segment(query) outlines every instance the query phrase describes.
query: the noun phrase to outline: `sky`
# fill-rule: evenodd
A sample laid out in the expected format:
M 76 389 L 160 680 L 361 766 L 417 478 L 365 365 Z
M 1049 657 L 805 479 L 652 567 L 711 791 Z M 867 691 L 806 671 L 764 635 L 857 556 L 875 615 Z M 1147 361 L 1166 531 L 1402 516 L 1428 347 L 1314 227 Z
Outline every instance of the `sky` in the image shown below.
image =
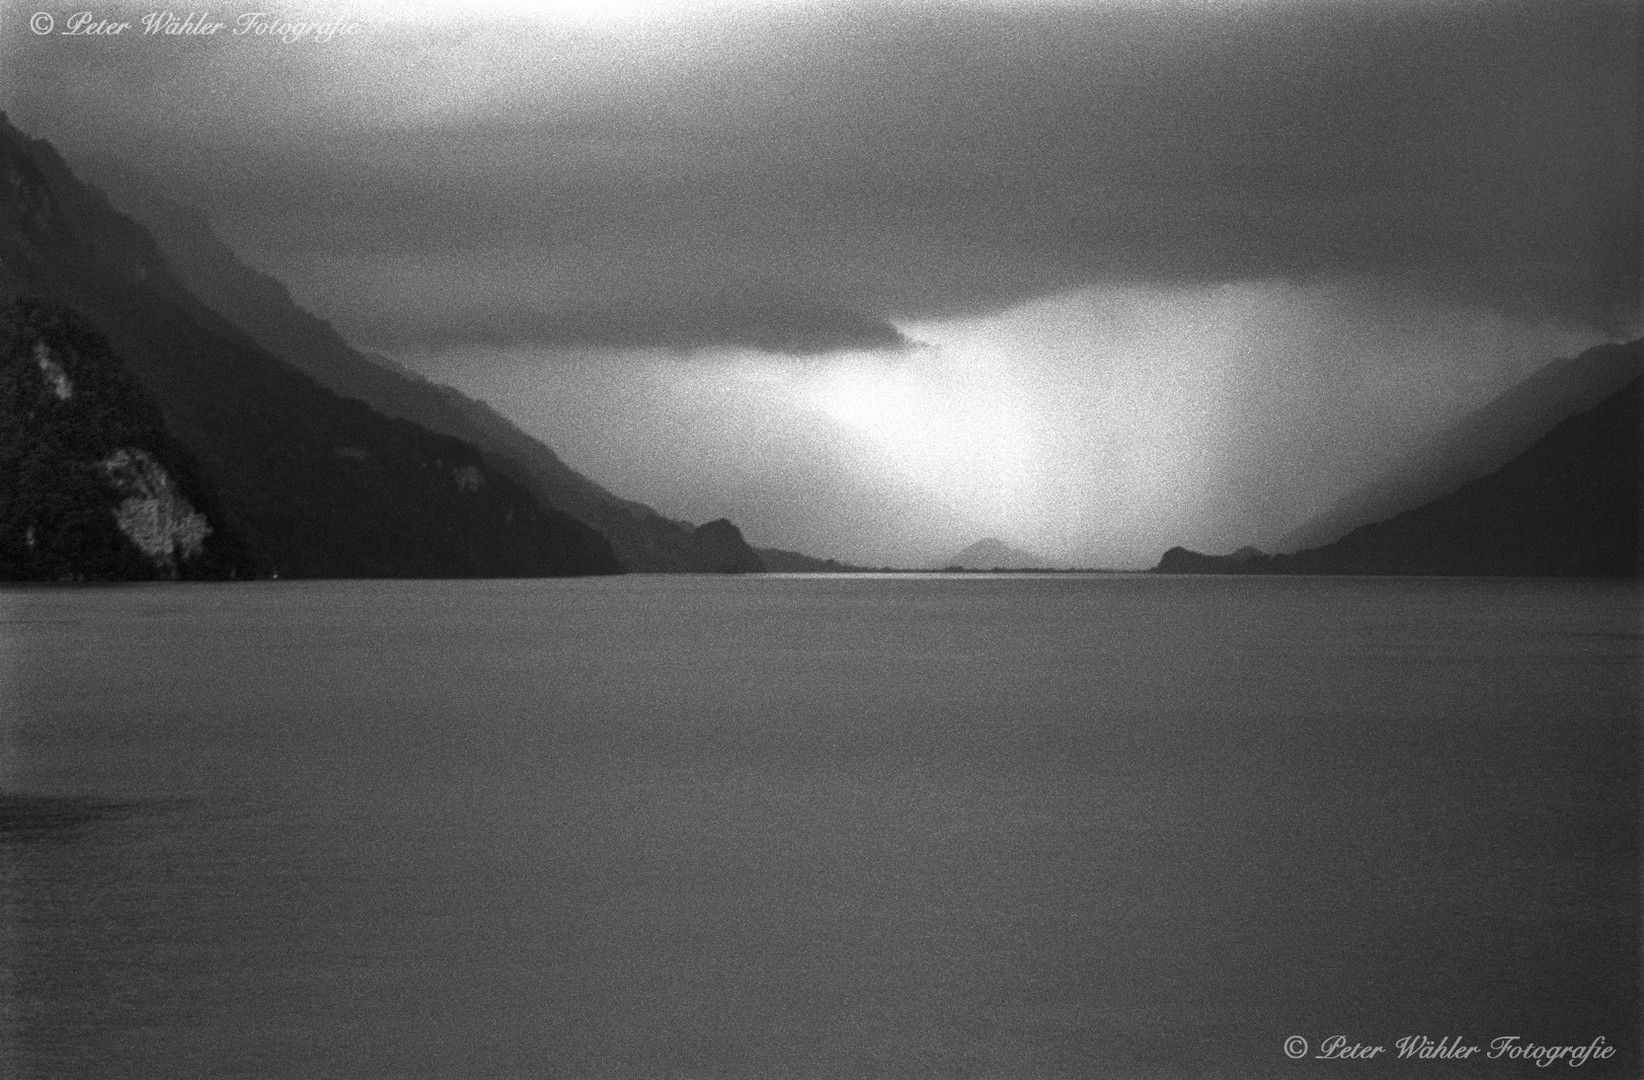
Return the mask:
M 61 32 L 83 4 L 6 0 L 0 25 L 0 104 L 23 129 L 72 153 L 118 155 L 207 212 L 224 239 L 352 341 L 490 401 L 606 487 L 693 522 L 728 515 L 757 543 L 877 564 L 922 565 L 991 535 L 1064 564 L 1146 566 L 1173 543 L 1211 551 L 1269 543 L 1460 416 L 1549 360 L 1640 332 L 1640 6 L 1583 0 L 1190 0 L 373 4 L 284 8 L 235 35 L 248 8 L 213 12 L 214 36 L 142 34 L 145 8 L 110 4 L 93 13 L 135 25 L 106 39 Z M 35 11 L 54 15 L 52 34 L 29 29 Z

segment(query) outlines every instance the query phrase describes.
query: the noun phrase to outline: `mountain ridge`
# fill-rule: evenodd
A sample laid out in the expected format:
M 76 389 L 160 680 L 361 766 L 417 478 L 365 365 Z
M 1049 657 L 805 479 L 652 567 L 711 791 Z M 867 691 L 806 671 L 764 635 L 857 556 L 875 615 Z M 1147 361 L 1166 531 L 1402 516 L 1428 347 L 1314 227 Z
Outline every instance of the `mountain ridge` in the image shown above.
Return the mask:
M 622 498 L 568 466 L 557 453 L 485 403 L 426 378 L 385 357 L 354 348 L 330 324 L 300 306 L 277 278 L 249 266 L 219 237 L 204 213 L 168 197 L 155 183 L 116 159 L 90 156 L 79 162 L 110 199 L 147 225 L 174 268 L 207 306 L 246 331 L 257 343 L 338 393 L 359 399 L 379 410 L 474 444 L 491 459 L 493 466 L 536 491 L 549 503 L 604 534 L 625 568 L 644 572 L 713 572 L 727 554 L 697 543 L 695 526 L 666 517 L 645 504 Z M 750 568 L 760 557 L 737 533 L 734 564 Z
M 532 576 L 621 572 L 606 539 L 499 472 L 470 444 L 376 412 L 357 400 L 342 398 L 273 355 L 192 295 L 172 271 L 149 232 L 114 209 L 105 195 L 81 181 L 49 142 L 24 135 L 0 112 L 0 297 L 35 297 L 76 313 L 98 332 L 161 411 L 166 431 L 185 447 L 215 488 L 230 526 L 272 574 L 318 577 Z
M 1644 378 L 1637 377 L 1592 407 L 1568 417 L 1499 469 L 1463 484 L 1442 496 L 1382 521 L 1360 526 L 1333 543 L 1287 555 L 1209 556 L 1176 547 L 1164 553 L 1154 573 L 1247 573 L 1601 577 L 1640 577 L 1641 399 L 1644 395 Z
M 1441 496 L 1468 481 L 1485 476 L 1518 455 L 1563 420 L 1594 405 L 1644 371 L 1644 340 L 1598 345 L 1572 357 L 1552 361 L 1443 430 L 1380 477 L 1341 497 L 1332 507 L 1290 531 L 1275 544 L 1276 551 L 1289 552 L 1325 546 L 1361 525 L 1383 520 Z

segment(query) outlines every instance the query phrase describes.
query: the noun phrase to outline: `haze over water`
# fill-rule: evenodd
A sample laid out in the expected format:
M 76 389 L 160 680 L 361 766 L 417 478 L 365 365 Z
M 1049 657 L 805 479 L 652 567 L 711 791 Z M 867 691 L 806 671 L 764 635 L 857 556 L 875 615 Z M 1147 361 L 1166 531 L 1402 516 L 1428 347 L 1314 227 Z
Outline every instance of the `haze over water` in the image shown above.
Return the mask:
M 1621 1047 L 1578 1076 L 1637 1074 L 1640 630 L 1636 585 L 1539 581 L 912 575 L 888 577 L 671 577 L 495 582 L 355 582 L 0 591 L 0 793 L 58 797 L 61 826 L 0 833 L 5 935 L 0 1075 L 23 1077 L 982 1077 L 1547 1076 L 1527 1061 L 1290 1061 L 1287 1036 L 1386 1044 L 1409 1034 Z

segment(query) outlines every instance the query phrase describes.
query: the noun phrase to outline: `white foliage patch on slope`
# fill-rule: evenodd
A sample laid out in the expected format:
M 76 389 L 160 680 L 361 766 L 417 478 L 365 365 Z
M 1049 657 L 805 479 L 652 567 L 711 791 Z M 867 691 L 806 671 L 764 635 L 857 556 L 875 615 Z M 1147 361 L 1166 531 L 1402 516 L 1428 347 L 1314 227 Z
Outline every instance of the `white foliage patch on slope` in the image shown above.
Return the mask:
M 114 511 L 118 526 L 137 548 L 157 564 L 175 569 L 178 560 L 197 557 L 212 531 L 205 517 L 194 509 L 183 496 L 170 476 L 154 458 L 140 449 L 122 447 L 100 463 L 110 482 L 125 498 Z
M 44 342 L 38 342 L 35 347 L 34 353 L 36 361 L 48 385 L 59 400 L 67 401 L 73 397 L 74 392 L 73 385 L 65 370 L 52 356 Z

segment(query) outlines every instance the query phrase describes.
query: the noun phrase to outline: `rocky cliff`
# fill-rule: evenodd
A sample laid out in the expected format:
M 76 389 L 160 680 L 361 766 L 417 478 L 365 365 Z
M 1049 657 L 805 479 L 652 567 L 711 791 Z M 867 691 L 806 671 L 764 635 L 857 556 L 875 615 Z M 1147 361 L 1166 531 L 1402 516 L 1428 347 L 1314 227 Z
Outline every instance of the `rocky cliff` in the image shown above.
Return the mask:
M 226 523 L 217 494 L 200 473 L 190 453 L 167 432 L 159 410 L 91 326 L 70 312 L 37 302 L 20 304 L 0 313 L 0 580 L 117 580 L 249 577 L 259 572 L 254 558 Z

